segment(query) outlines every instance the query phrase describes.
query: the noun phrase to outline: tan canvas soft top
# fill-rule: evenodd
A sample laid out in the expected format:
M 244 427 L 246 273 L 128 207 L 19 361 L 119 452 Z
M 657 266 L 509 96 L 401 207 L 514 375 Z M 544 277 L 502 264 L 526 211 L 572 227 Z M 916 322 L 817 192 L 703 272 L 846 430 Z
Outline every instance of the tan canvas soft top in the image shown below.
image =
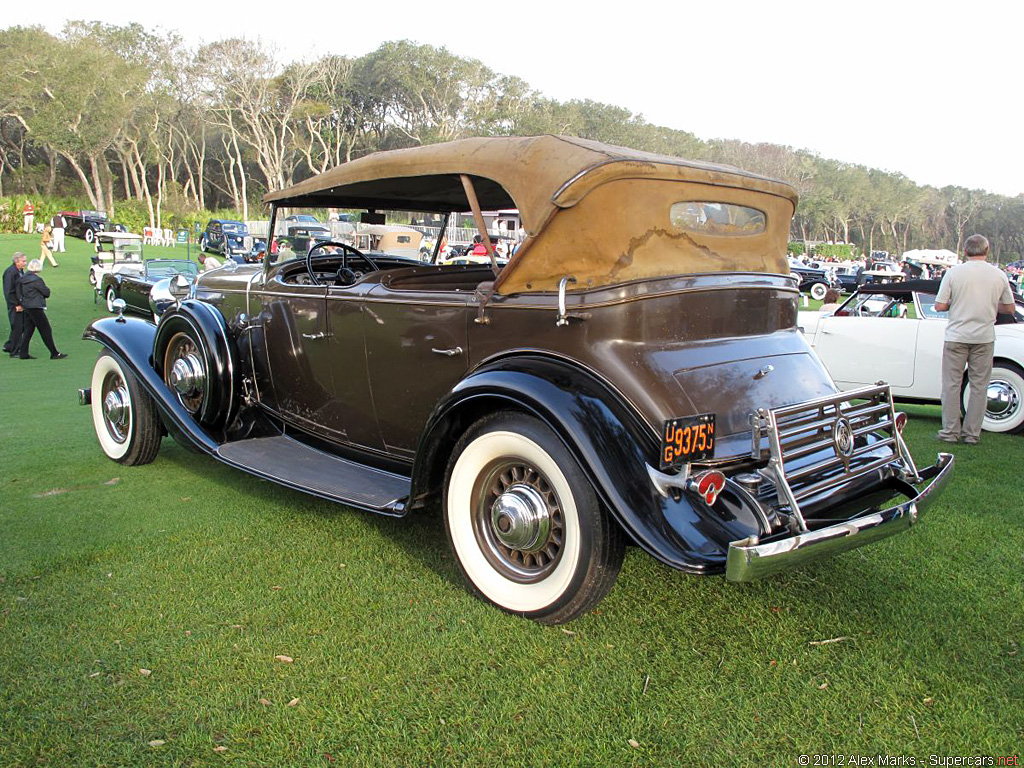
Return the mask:
M 546 135 L 534 137 L 507 137 L 477 138 L 371 154 L 332 169 L 286 189 L 268 194 L 264 201 L 288 206 L 365 208 L 378 210 L 457 211 L 466 210 L 466 198 L 459 174 L 472 176 L 481 207 L 488 209 L 518 208 L 525 232 L 536 237 L 558 208 L 572 207 L 592 189 L 613 179 L 642 178 L 685 181 L 759 191 L 789 199 L 795 206 L 796 192 L 787 184 L 731 167 L 654 154 L 572 137 Z

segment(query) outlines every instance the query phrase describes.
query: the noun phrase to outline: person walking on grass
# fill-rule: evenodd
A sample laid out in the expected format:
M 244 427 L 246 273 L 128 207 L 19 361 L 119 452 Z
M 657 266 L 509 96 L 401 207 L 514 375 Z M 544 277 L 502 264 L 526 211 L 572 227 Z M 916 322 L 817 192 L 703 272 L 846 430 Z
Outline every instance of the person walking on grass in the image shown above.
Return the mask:
M 12 259 L 12 264 L 3 272 L 3 290 L 6 303 L 11 330 L 8 340 L 3 346 L 3 351 L 9 353 L 11 357 L 17 357 L 19 354 L 23 328 L 23 321 L 24 315 L 21 303 L 19 284 L 26 268 L 26 256 L 20 252 L 14 252 Z
M 934 306 L 935 311 L 949 311 L 943 350 L 941 402 L 942 410 L 942 428 L 937 435 L 939 440 L 955 443 L 961 439 L 968 444 L 978 444 L 986 407 L 987 391 L 993 365 L 995 334 L 994 326 L 997 313 L 1012 313 L 1015 308 L 1007 277 L 1002 271 L 986 262 L 990 244 L 985 237 L 977 234 L 967 238 L 964 246 L 965 262 L 949 269 L 943 276 Z M 965 416 L 961 421 L 960 396 L 965 365 L 970 388 L 969 400 Z
M 36 258 L 28 263 L 27 272 L 19 282 L 20 302 L 24 309 L 24 327 L 19 352 L 20 359 L 36 359 L 28 353 L 34 331 L 37 327 L 44 342 L 50 353 L 50 359 L 63 359 L 69 356 L 57 350 L 53 340 L 51 327 L 46 314 L 46 300 L 50 295 L 50 289 L 38 274 L 42 269 L 42 262 Z
M 52 251 L 57 252 L 66 253 L 65 237 L 66 221 L 64 216 L 58 212 L 51 219 L 50 223 L 52 228 L 53 242 Z
M 52 253 L 51 248 L 53 242 L 52 227 L 48 222 L 44 228 L 41 239 L 41 249 L 40 262 L 44 263 L 47 259 L 55 269 L 59 265 L 55 260 Z

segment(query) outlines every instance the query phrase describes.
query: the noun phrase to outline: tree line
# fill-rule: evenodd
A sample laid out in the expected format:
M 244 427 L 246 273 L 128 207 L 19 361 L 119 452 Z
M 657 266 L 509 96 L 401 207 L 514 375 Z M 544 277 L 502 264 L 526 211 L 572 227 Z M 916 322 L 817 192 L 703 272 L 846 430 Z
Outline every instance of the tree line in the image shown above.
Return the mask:
M 327 56 L 308 62 L 281 62 L 273 49 L 253 41 L 228 38 L 190 49 L 176 34 L 155 34 L 136 24 L 122 26 L 72 20 L 55 36 L 36 26 L 0 29 L 0 195 L 75 195 L 112 214 L 124 200 L 142 208 L 151 225 L 159 226 L 182 214 L 229 208 L 244 218 L 262 214 L 261 195 L 371 152 L 445 141 L 470 136 L 564 134 L 665 154 L 729 164 L 791 182 L 801 195 L 792 231 L 793 239 L 855 243 L 862 251 L 946 247 L 960 252 L 964 238 L 973 231 L 989 236 L 995 255 L 1005 262 L 1024 254 L 1024 194 L 1014 198 L 953 186 L 920 186 L 901 174 L 841 162 L 784 146 L 724 140 L 703 141 L 687 131 L 653 125 L 628 109 L 587 100 L 558 101 L 544 96 L 518 77 L 495 73 L 480 62 L 440 48 L 403 41 L 388 42 L 363 57 Z

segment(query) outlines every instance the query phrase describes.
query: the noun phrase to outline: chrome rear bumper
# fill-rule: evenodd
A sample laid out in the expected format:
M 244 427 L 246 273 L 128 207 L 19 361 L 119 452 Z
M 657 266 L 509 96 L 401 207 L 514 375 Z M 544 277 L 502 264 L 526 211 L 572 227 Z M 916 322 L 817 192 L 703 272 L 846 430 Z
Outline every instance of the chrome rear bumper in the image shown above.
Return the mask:
M 935 465 L 919 473 L 922 480 L 931 480 L 916 496 L 901 504 L 829 527 L 800 533 L 791 537 L 762 544 L 754 537 L 730 543 L 727 559 L 726 578 L 731 581 L 750 581 L 797 566 L 820 557 L 829 556 L 873 542 L 905 530 L 915 523 L 919 515 L 943 488 L 950 477 L 954 462 L 952 454 L 940 453 Z

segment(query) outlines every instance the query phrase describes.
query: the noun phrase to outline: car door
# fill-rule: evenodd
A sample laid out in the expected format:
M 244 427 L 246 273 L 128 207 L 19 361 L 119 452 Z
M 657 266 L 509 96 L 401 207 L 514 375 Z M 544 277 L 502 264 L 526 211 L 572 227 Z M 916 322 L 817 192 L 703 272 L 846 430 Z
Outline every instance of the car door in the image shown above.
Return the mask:
M 911 392 L 905 393 L 909 396 L 937 400 L 941 399 L 941 365 L 948 312 L 936 312 L 933 307 L 936 296 L 928 294 L 916 294 L 916 313 L 921 319 L 916 345 L 914 386 Z
M 467 372 L 469 359 L 467 329 L 472 291 L 436 290 L 393 290 L 383 284 L 374 287 L 365 300 L 363 321 L 369 379 L 375 412 L 383 443 L 389 451 L 413 456 L 422 430 L 433 407 Z
M 921 321 L 915 318 L 893 317 L 832 316 L 819 319 L 815 342 L 815 350 L 839 388 L 849 388 L 885 381 L 895 389 L 911 387 L 915 381 L 914 358 Z
M 152 286 L 145 273 L 126 272 L 121 275 L 120 296 L 130 307 L 140 312 L 149 313 L 149 293 Z
M 250 322 L 258 324 L 259 333 L 250 333 L 257 388 L 261 402 L 286 420 L 309 431 L 334 439 L 344 439 L 344 428 L 331 417 L 332 383 L 331 379 L 332 363 L 328 341 L 329 336 L 326 307 L 327 286 L 300 284 L 288 280 L 288 269 L 295 264 L 284 263 L 265 275 L 263 283 L 250 289 Z

